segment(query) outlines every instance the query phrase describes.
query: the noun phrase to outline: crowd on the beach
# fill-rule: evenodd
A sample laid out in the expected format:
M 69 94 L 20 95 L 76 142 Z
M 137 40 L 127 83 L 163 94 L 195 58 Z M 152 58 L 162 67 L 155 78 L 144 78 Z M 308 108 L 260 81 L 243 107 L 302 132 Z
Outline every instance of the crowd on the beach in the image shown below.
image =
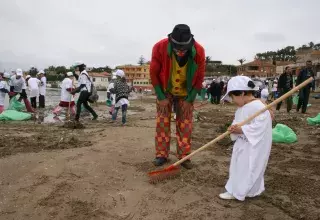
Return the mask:
M 257 91 L 254 92 L 254 96 L 262 100 L 267 103 L 275 100 L 291 90 L 291 89 L 300 84 L 308 78 L 311 77 L 316 78 L 312 68 L 312 64 L 311 60 L 306 62 L 306 67 L 302 69 L 298 75 L 293 74 L 291 67 L 287 66 L 282 74 L 278 77 L 267 79 L 263 79 L 254 75 L 250 77 L 257 87 Z M 226 93 L 228 81 L 222 78 L 213 79 L 211 83 L 203 82 L 202 89 L 199 93 L 202 100 L 209 100 L 213 104 L 220 104 L 221 97 Z M 316 89 L 315 79 L 308 87 L 301 90 L 298 95 L 298 101 L 296 111 L 299 112 L 302 108 L 302 113 L 306 113 L 307 108 L 309 101 L 310 92 Z M 286 101 L 287 112 L 291 112 L 293 105 L 293 98 L 291 95 Z M 277 105 L 276 110 L 280 110 L 282 102 Z

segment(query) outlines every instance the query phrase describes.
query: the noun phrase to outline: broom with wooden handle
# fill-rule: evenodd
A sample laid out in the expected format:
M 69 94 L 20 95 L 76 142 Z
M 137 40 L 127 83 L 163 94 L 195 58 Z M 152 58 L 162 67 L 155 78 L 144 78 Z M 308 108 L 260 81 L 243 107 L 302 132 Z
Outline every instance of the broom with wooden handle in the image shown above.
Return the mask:
M 201 151 L 205 150 L 205 149 L 221 140 L 230 134 L 229 130 L 225 132 L 213 140 L 201 147 L 175 163 L 162 170 L 150 172 L 148 174 L 150 178 L 150 182 L 154 183 L 171 177 L 175 175 L 179 172 L 179 170 L 178 166 L 182 163 Z M 312 82 L 313 78 L 311 77 L 305 81 L 282 96 L 266 106 L 265 107 L 237 125 L 241 127 L 242 126 L 248 123 L 258 116 L 262 113 L 270 109 L 274 106 L 278 104 L 280 102 L 286 99 L 292 95 L 296 92 Z

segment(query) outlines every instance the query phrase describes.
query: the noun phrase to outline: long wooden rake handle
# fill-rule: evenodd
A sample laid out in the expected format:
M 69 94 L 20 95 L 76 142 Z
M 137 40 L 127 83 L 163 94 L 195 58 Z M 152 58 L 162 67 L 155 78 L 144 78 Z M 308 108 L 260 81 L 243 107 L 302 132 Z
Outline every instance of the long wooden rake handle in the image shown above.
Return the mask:
M 266 106 L 264 108 L 252 115 L 250 117 L 243 121 L 238 124 L 240 126 L 242 126 L 246 124 L 262 113 L 274 106 L 278 104 L 280 102 L 286 99 L 294 93 L 307 85 L 312 82 L 313 78 L 311 77 L 305 81 L 282 96 Z M 208 143 L 199 148 L 188 155 L 182 159 L 173 164 L 174 167 L 179 165 L 190 158 L 194 155 L 201 151 L 205 150 L 205 149 L 221 140 L 230 134 L 229 130 L 228 132 L 227 130 L 226 132 L 222 134 Z

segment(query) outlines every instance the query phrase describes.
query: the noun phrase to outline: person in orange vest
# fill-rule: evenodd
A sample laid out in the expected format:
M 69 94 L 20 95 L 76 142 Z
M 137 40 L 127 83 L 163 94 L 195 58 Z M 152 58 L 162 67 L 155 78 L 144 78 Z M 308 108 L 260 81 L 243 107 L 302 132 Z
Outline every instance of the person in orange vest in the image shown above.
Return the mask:
M 167 162 L 170 146 L 170 123 L 172 107 L 174 100 L 176 103 L 176 116 L 177 156 L 180 159 L 191 153 L 191 139 L 193 111 L 193 104 L 198 93 L 202 88 L 202 82 L 204 81 L 205 63 L 205 53 L 204 49 L 199 43 L 195 41 L 190 29 L 188 25 L 183 24 L 179 24 L 174 27 L 172 32 L 164 39 L 155 44 L 153 48 L 150 70 L 151 81 L 157 96 L 157 108 L 156 131 L 155 139 L 156 157 L 153 163 L 157 166 L 161 166 Z M 189 159 L 181 165 L 188 169 L 192 169 L 192 164 Z

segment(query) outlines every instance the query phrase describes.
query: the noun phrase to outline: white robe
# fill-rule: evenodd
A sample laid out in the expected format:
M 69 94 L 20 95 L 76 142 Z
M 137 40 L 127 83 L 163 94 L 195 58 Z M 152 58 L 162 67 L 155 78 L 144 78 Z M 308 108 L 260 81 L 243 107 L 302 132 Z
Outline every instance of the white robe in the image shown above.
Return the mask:
M 0 106 L 4 106 L 6 94 L 5 92 L 0 91 Z M 9 90 L 9 87 L 6 81 L 2 80 L 4 81 L 0 81 L 0 89 L 4 89 L 2 88 Z
M 229 179 L 226 185 L 226 190 L 236 198 L 241 201 L 244 201 L 246 197 L 253 197 L 259 195 L 265 190 L 264 185 L 264 175 L 270 154 L 272 143 L 272 119 L 268 110 L 257 117 L 248 124 L 242 126 L 243 134 L 239 135 L 232 134 L 231 139 L 236 141 L 234 145 L 232 155 L 229 173 Z M 236 124 L 244 120 L 256 112 L 265 107 L 265 105 L 259 100 L 255 100 L 237 109 L 234 120 L 232 124 Z
M 28 81 L 28 86 L 30 93 L 30 98 L 37 97 L 39 96 L 39 92 L 40 80 L 36 78 L 30 78 Z
M 46 94 L 46 92 L 47 80 L 45 76 L 43 76 L 42 78 L 41 76 L 40 82 L 41 80 L 40 90 L 39 88 L 40 95 L 45 96 Z
M 73 88 L 73 82 L 70 78 L 66 78 L 62 81 L 61 88 L 61 101 L 66 102 L 74 101 L 74 96 L 68 91 L 66 90 L 72 88 Z

